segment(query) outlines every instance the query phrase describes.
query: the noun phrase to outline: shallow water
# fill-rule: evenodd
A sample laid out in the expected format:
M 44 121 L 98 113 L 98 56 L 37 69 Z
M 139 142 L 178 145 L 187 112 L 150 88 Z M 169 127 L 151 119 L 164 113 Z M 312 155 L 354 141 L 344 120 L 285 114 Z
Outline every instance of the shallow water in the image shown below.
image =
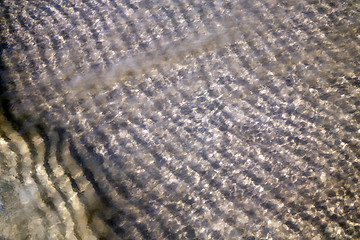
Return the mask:
M 0 23 L 2 30 L 0 144 L 0 238 L 9 239 L 355 239 L 360 237 L 359 209 L 360 133 L 360 34 L 359 30 L 360 6 L 357 1 L 280 1 L 275 0 L 251 1 L 138 1 L 132 3 L 113 0 L 91 1 L 50 1 L 4 1 L 0 5 L 4 13 Z

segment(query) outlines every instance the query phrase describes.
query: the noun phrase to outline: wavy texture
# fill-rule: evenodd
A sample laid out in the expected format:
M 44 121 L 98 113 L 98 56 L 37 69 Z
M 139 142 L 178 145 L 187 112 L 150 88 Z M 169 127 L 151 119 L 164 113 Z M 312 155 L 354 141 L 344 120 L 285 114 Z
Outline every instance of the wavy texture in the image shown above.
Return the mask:
M 1 169 L 0 188 L 1 236 L 7 239 L 295 239 L 355 239 L 360 237 L 359 209 L 360 133 L 360 83 L 359 3 L 355 1 L 289 1 L 273 0 L 251 1 L 192 1 L 188 0 L 160 1 L 75 0 L 71 1 L 5 1 L 1 2 L 2 72 L 2 108 L 0 134 Z

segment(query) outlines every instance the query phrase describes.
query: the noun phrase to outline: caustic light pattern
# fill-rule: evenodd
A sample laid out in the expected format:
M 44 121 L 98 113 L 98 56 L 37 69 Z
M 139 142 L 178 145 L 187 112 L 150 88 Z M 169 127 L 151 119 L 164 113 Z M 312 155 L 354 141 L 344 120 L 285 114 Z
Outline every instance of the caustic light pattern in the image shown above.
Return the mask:
M 1 70 L 0 157 L 0 239 L 360 239 L 359 177 L 360 173 L 360 1 L 284 0 L 225 1 L 209 0 L 122 1 L 117 0 L 21 1 L 5 0 L 0 2 Z

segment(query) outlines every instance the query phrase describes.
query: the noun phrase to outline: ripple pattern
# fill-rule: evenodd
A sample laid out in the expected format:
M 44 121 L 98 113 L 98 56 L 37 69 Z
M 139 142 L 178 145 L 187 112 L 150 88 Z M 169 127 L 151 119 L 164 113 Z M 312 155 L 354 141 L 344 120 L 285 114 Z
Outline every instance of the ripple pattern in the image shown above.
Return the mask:
M 355 0 L 333 1 L 302 0 L 208 1 L 198 0 L 132 1 L 124 0 L 15 1 L 5 0 L 1 2 L 1 94 L 0 135 L 0 226 L 0 238 L 12 239 L 360 239 L 360 186 L 360 3 Z

